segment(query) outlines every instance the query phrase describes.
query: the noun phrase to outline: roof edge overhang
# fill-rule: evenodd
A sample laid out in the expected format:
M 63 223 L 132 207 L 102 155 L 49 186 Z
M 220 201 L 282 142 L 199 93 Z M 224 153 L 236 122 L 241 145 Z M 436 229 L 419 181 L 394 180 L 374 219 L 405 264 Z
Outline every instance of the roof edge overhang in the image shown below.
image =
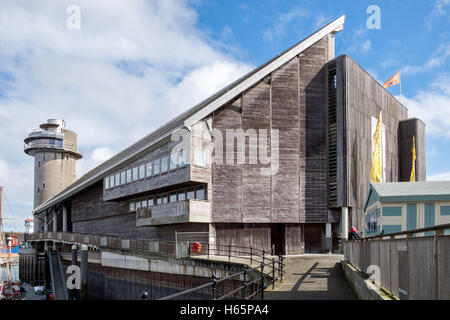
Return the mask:
M 238 95 L 254 85 L 258 82 L 277 69 L 329 34 L 333 35 L 343 30 L 345 21 L 345 13 L 330 23 L 261 66 L 255 69 L 197 105 L 181 114 L 153 132 L 90 171 L 61 192 L 40 205 L 33 210 L 33 214 L 37 214 L 72 196 L 78 192 L 94 184 L 115 167 L 145 150 L 167 137 L 176 131 L 184 128 L 189 130 L 194 124 L 200 121 L 219 108 L 233 99 Z M 175 127 L 172 129 L 166 129 L 171 126 Z

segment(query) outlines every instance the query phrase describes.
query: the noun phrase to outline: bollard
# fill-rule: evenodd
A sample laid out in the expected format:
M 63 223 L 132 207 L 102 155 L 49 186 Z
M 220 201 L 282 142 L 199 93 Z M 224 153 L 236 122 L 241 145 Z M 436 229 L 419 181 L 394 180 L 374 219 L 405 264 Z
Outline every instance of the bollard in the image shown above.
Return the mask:
M 80 296 L 81 300 L 87 300 L 88 296 L 88 248 L 84 243 L 81 247 L 81 289 Z

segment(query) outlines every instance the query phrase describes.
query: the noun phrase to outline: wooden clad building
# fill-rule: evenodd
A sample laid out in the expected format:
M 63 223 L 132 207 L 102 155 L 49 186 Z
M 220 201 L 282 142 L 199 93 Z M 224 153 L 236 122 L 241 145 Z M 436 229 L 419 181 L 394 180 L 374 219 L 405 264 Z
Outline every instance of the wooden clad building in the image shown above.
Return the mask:
M 415 135 L 417 150 L 416 176 L 419 181 L 425 179 L 425 149 L 424 124 L 418 119 L 407 119 L 407 110 L 374 79 L 347 55 L 335 58 L 334 49 L 335 34 L 344 28 L 344 15 L 168 123 L 86 174 L 64 190 L 35 209 L 35 214 L 43 221 L 51 221 L 53 228 L 43 224 L 42 229 L 59 230 L 145 239 L 174 239 L 176 232 L 206 232 L 211 243 L 268 249 L 274 248 L 277 253 L 290 254 L 331 251 L 333 234 L 347 234 L 348 225 L 364 226 L 363 204 L 368 191 L 372 149 L 373 124 L 382 110 L 383 136 L 383 177 L 386 182 L 409 180 L 406 172 L 412 168 L 407 143 Z

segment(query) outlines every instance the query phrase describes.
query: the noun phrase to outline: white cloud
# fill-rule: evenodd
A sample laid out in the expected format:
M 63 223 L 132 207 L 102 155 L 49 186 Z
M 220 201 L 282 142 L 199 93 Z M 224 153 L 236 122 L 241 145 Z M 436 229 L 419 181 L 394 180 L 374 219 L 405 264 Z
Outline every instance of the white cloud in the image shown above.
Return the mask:
M 279 14 L 276 20 L 271 28 L 266 29 L 263 33 L 263 38 L 265 41 L 272 42 L 284 37 L 287 32 L 286 30 L 290 23 L 297 19 L 310 18 L 310 13 L 306 10 L 302 8 L 298 7 L 294 7 L 289 11 L 283 14 Z
M 8 190 L 14 185 L 10 201 L 23 210 L 22 216 L 30 215 L 32 199 L 32 159 L 23 153 L 23 140 L 30 131 L 48 118 L 64 117 L 69 127 L 78 133 L 78 147 L 84 151 L 85 159 L 78 161 L 78 174 L 84 173 L 107 158 L 141 138 L 172 118 L 249 71 L 252 66 L 237 60 L 232 47 L 209 38 L 206 33 L 197 27 L 197 13 L 184 1 L 167 0 L 101 1 L 80 0 L 75 3 L 81 8 L 81 30 L 69 30 L 66 26 L 67 14 L 66 9 L 73 2 L 44 0 L 38 2 L 31 0 L 2 1 L 0 16 L 0 147 L 4 178 L 2 182 Z M 21 174 L 21 178 L 13 179 L 16 174 Z M 14 175 L 4 176 L 8 170 Z
M 444 16 L 447 14 L 447 6 L 450 6 L 450 0 L 435 0 L 433 4 L 433 8 L 432 10 L 425 19 L 425 22 L 427 27 L 430 32 L 433 27 L 433 24 L 439 17 Z
M 444 173 L 439 173 L 428 176 L 427 177 L 427 181 L 450 181 L 450 172 L 442 172 Z
M 427 135 L 438 137 L 450 138 L 450 74 L 441 74 L 435 83 L 433 83 L 427 91 L 419 91 L 415 97 L 411 98 L 403 97 L 402 101 L 408 109 L 408 115 L 411 117 L 419 117 L 426 125 Z

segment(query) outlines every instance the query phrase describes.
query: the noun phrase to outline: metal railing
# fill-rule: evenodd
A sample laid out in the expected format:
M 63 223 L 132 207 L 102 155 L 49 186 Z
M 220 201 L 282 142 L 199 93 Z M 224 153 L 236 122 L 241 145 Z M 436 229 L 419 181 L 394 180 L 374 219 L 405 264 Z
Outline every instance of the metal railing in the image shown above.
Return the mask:
M 270 286 L 274 287 L 276 281 L 283 282 L 284 266 L 284 259 L 282 255 L 275 256 L 271 255 L 271 251 L 267 251 L 253 248 L 228 245 L 222 245 L 203 243 L 200 250 L 192 250 L 192 242 L 189 242 L 189 255 L 192 256 L 204 257 L 208 259 L 215 257 L 226 256 L 231 263 L 231 258 L 248 259 L 251 265 L 256 262 L 257 266 L 250 268 L 245 264 L 243 270 L 223 278 L 219 278 L 213 273 L 209 282 L 196 287 L 161 298 L 158 300 L 169 300 L 183 297 L 189 294 L 201 292 L 208 288 L 210 289 L 210 298 L 213 300 L 223 300 L 229 298 L 248 300 L 260 294 L 260 299 L 264 300 L 264 290 Z M 233 288 L 229 288 L 219 296 L 217 293 L 217 288 L 219 284 L 226 284 L 230 279 L 241 283 L 236 287 L 234 282 Z M 250 274 L 255 274 L 254 279 L 250 279 Z

